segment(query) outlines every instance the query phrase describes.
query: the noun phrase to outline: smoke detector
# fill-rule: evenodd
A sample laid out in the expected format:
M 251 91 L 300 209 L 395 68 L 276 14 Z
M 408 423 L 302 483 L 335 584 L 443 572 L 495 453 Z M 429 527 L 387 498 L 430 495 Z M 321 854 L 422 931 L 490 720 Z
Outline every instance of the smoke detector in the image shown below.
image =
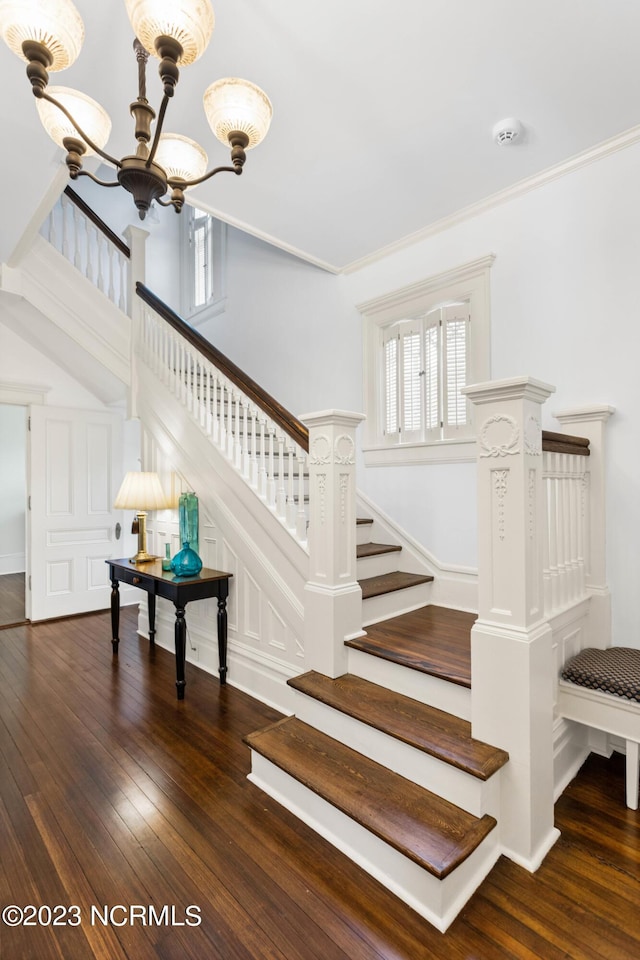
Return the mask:
M 517 118 L 508 118 L 497 122 L 493 128 L 493 136 L 495 141 L 500 145 L 508 145 L 512 144 L 517 140 L 522 137 L 524 130 L 522 123 Z

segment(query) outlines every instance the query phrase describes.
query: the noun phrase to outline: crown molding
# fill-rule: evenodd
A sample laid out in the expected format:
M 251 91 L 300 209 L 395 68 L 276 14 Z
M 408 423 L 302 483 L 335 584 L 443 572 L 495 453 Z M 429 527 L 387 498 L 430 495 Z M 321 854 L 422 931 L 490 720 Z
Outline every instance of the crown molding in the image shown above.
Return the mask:
M 629 129 L 578 154 L 472 204 L 457 211 L 344 266 L 340 272 L 344 274 L 351 274 L 377 262 L 393 254 L 416 244 L 505 203 L 518 198 L 530 192 L 633 145 L 640 141 L 640 124 Z

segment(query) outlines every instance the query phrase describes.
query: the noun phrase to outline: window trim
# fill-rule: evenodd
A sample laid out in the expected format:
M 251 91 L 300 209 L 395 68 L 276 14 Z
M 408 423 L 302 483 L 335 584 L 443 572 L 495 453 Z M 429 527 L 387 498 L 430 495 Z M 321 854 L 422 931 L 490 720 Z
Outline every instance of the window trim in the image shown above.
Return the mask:
M 227 224 L 200 208 L 193 205 L 186 204 L 181 217 L 182 236 L 181 307 L 182 314 L 195 328 L 209 319 L 225 311 L 227 298 L 226 287 L 226 258 Z M 211 270 L 210 270 L 212 295 L 206 303 L 198 307 L 194 306 L 194 259 L 191 242 L 193 220 L 203 215 L 209 217 Z
M 357 305 L 363 320 L 363 390 L 366 417 L 362 447 L 365 464 L 372 466 L 435 462 L 475 461 L 474 436 L 448 439 L 385 443 L 380 428 L 384 394 L 382 379 L 381 348 L 384 327 L 391 323 L 423 315 L 443 301 L 468 300 L 472 318 L 469 339 L 469 367 L 468 384 L 490 380 L 490 270 L 496 256 L 491 254 Z

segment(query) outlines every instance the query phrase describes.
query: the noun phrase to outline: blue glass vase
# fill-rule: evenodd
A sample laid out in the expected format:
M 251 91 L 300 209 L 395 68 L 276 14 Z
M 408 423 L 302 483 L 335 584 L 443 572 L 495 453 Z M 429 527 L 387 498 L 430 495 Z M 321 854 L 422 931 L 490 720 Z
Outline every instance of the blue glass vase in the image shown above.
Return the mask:
M 199 550 L 199 520 L 198 499 L 194 492 L 187 492 L 180 495 L 179 500 L 179 532 L 181 544 L 188 544 L 193 551 L 197 554 Z
M 196 552 L 190 546 L 188 542 L 183 542 L 183 548 L 174 557 L 171 562 L 171 568 L 174 574 L 178 577 L 193 577 L 198 575 L 203 566 L 202 561 Z

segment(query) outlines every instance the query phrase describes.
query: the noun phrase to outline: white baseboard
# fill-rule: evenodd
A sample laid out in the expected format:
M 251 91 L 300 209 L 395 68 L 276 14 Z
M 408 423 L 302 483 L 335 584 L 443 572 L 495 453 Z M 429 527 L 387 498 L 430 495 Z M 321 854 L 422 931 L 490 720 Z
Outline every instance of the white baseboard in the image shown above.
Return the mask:
M 24 573 L 26 569 L 26 559 L 24 553 L 16 553 L 10 554 L 0 555 L 0 575 L 3 575 L 17 573 Z

